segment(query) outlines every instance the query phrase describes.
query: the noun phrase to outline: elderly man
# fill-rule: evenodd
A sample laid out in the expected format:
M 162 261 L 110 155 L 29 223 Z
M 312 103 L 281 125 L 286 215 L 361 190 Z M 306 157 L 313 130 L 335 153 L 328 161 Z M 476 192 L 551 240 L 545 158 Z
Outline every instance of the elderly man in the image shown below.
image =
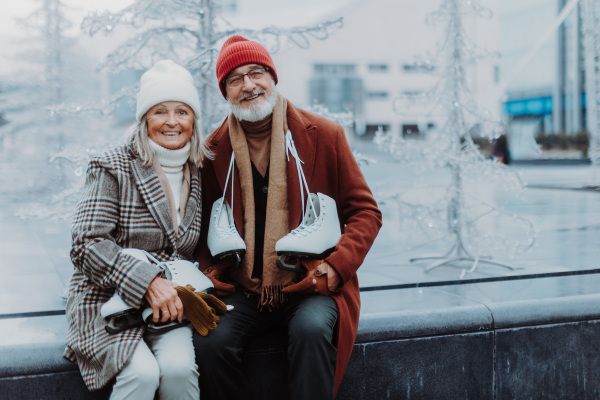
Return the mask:
M 203 224 L 201 237 L 195 256 L 205 274 L 212 280 L 224 302 L 235 307 L 233 311 L 221 317 L 218 329 L 206 337 L 195 336 L 194 340 L 203 398 L 227 400 L 246 398 L 240 357 L 244 346 L 254 337 L 279 326 L 287 327 L 289 368 L 288 390 L 291 399 L 332 399 L 340 384 L 356 337 L 360 306 L 359 286 L 356 273 L 368 252 L 382 224 L 381 214 L 348 144 L 342 126 L 322 117 L 297 108 L 277 91 L 278 76 L 270 55 L 261 44 L 234 35 L 224 43 L 217 60 L 216 70 L 221 92 L 230 103 L 231 113 L 221 126 L 206 139 L 214 155 L 213 161 L 207 159 L 202 170 L 203 208 L 207 214 L 214 203 L 224 195 L 231 208 L 236 227 L 245 244 L 245 253 L 239 266 L 213 258 L 207 248 L 208 224 Z M 304 269 L 303 273 L 278 268 L 276 243 L 303 222 L 304 206 L 318 208 L 313 201 L 307 202 L 303 181 L 310 193 L 326 195 L 333 200 L 339 218 L 331 234 L 321 231 L 319 236 L 314 231 L 329 228 L 324 225 L 305 230 L 302 246 L 319 248 L 321 240 L 313 236 L 330 237 L 341 230 L 341 238 L 322 259 L 298 258 L 297 269 Z M 228 174 L 233 151 L 236 168 Z M 336 214 L 330 209 L 327 219 Z M 289 258 L 282 265 L 289 265 Z

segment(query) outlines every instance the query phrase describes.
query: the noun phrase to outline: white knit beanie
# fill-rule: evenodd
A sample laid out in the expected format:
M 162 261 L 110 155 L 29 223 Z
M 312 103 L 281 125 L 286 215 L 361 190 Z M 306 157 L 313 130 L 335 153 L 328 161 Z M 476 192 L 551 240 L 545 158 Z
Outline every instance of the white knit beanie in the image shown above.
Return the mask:
M 143 116 L 150 108 L 159 103 L 166 101 L 177 101 L 185 103 L 194 111 L 196 120 L 200 117 L 200 107 L 199 96 L 193 81 L 192 75 L 184 68 L 170 60 L 162 60 L 157 62 L 154 66 L 143 74 L 140 80 L 140 90 L 137 95 L 137 102 L 136 119 L 139 122 Z

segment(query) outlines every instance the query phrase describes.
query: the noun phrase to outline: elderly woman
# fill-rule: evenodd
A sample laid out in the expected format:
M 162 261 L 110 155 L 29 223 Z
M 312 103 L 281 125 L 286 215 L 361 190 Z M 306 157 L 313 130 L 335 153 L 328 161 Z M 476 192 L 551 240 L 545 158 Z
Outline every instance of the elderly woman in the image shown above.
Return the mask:
M 154 322 L 182 321 L 183 305 L 172 282 L 161 277 L 161 270 L 158 266 L 131 256 L 121 250 L 128 248 L 143 249 L 160 261 L 191 258 L 199 236 L 201 221 L 201 193 L 198 168 L 207 154 L 199 127 L 199 98 L 190 72 L 169 60 L 162 60 L 142 76 L 137 101 L 136 123 L 128 143 L 91 160 L 88 168 L 84 191 L 73 223 L 71 256 L 75 269 L 70 285 L 66 309 L 68 334 L 65 357 L 78 364 L 85 382 L 90 390 L 100 389 L 115 380 L 110 399 L 154 399 L 157 389 L 160 399 L 199 399 L 198 375 L 194 357 L 191 325 L 182 325 L 166 332 L 150 333 L 142 325 L 112 334 L 107 332 L 100 308 L 116 293 L 129 305 L 137 309 L 144 305 L 152 308 Z

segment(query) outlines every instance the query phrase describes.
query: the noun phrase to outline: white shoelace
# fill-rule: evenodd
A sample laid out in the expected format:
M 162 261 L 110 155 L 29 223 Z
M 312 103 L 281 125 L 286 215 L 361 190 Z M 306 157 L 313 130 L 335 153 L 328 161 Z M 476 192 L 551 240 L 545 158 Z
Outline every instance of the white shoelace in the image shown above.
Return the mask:
M 312 210 L 316 215 L 316 210 L 311 197 L 310 192 L 302 167 L 303 161 L 299 157 L 292 138 L 291 132 L 288 130 L 285 135 L 286 143 L 286 155 L 288 162 L 290 154 L 294 157 L 299 178 L 300 184 L 300 193 L 303 219 L 299 227 L 293 230 L 292 234 L 300 235 L 300 232 L 296 233 L 293 232 L 300 230 L 303 227 L 307 227 L 304 223 L 305 210 L 304 193 L 304 189 L 306 189 L 307 196 Z
M 318 231 L 322 224 L 322 219 L 317 219 L 313 224 L 309 225 L 304 224 L 304 222 L 303 222 L 295 229 L 290 232 L 291 235 L 294 236 L 304 237 L 310 234 L 310 233 Z
M 215 223 L 219 220 L 222 211 L 225 207 L 225 197 L 226 189 L 228 185 L 231 176 L 231 209 L 233 214 L 234 183 L 234 164 L 235 156 L 232 150 L 232 154 L 224 188 L 223 195 L 221 199 L 221 203 L 215 215 Z M 233 234 L 237 232 L 237 230 L 234 223 L 229 223 L 227 227 L 222 227 L 218 226 L 217 231 L 222 234 L 229 235 Z

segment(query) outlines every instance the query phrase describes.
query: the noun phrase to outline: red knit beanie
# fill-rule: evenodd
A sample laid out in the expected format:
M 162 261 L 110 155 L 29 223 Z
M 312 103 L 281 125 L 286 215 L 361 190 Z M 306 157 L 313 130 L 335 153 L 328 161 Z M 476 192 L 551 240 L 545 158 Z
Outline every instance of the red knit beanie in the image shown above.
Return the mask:
M 236 35 L 229 38 L 224 44 L 219 54 L 216 64 L 216 73 L 220 89 L 224 97 L 227 98 L 225 87 L 223 81 L 231 71 L 246 64 L 258 64 L 263 65 L 269 68 L 276 85 L 278 82 L 277 74 L 272 60 L 267 50 L 262 45 L 257 42 L 248 40 L 242 36 Z

